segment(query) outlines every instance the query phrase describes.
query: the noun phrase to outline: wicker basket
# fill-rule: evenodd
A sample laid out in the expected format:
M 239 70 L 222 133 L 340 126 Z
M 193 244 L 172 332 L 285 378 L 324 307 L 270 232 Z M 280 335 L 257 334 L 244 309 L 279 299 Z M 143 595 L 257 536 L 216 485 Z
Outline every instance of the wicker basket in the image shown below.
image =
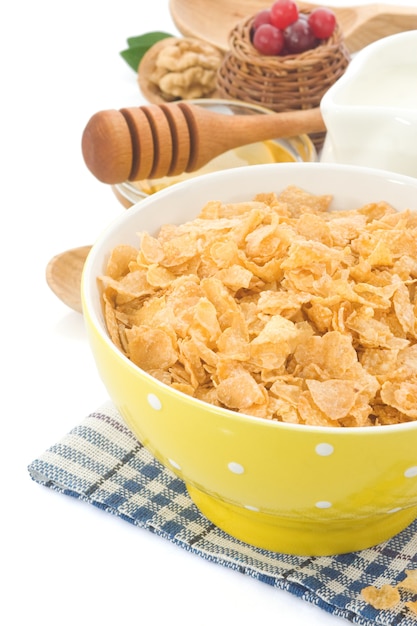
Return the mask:
M 297 54 L 281 56 L 264 56 L 257 52 L 251 42 L 253 16 L 237 24 L 229 34 L 229 49 L 218 72 L 218 89 L 220 97 L 238 100 L 261 105 L 277 112 L 311 108 L 319 106 L 322 97 L 327 90 L 344 72 L 350 60 L 350 55 L 345 45 L 342 33 L 338 25 L 331 37 L 313 49 Z M 317 133 L 311 137 L 317 148 L 321 148 L 324 138 L 324 133 Z

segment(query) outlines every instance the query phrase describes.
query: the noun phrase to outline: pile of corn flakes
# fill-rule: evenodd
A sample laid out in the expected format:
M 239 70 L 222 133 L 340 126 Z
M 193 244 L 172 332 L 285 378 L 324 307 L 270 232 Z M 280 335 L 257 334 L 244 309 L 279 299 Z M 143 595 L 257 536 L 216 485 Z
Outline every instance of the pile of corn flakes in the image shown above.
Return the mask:
M 239 203 L 207 202 L 197 218 L 181 225 L 164 225 L 157 236 L 139 232 L 140 247 L 121 245 L 112 251 L 105 274 L 100 278 L 107 328 L 114 343 L 139 367 L 170 386 L 201 400 L 242 413 L 283 422 L 340 427 L 383 425 L 417 420 L 417 214 L 410 210 L 399 212 L 385 202 L 370 203 L 350 211 L 331 210 L 331 195 L 313 195 L 292 185 L 279 194 L 261 193 L 251 201 Z
M 395 586 L 389 584 L 385 584 L 380 587 L 372 586 L 365 587 L 361 591 L 361 598 L 375 608 L 379 610 L 390 609 L 397 607 L 402 600 L 400 591 L 413 595 L 417 594 L 417 570 L 405 570 L 406 577 Z M 417 600 L 409 600 L 403 605 L 413 613 L 417 615 Z

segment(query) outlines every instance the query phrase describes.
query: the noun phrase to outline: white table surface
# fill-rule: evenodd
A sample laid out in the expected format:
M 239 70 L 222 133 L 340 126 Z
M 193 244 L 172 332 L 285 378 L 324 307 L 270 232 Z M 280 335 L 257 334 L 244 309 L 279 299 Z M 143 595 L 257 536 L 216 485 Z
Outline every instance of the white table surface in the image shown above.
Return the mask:
M 81 315 L 71 311 L 52 294 L 45 282 L 45 266 L 52 255 L 69 248 L 92 243 L 102 229 L 123 210 L 110 189 L 95 179 L 83 163 L 80 145 L 82 130 L 92 114 L 98 110 L 143 104 L 134 73 L 118 54 L 126 47 L 126 38 L 157 29 L 177 34 L 169 12 L 168 0 L 75 0 L 65 3 L 49 0 L 4 2 L 1 13 L 0 57 L 1 69 L 1 225 L 0 230 L 1 278 L 2 430 L 1 437 L 2 489 L 1 518 L 2 530 L 0 623 L 8 625 L 165 624 L 188 626 L 273 623 L 288 626 L 330 626 L 346 622 L 283 592 L 192 555 L 149 533 L 82 502 L 60 495 L 31 481 L 26 466 L 108 398 L 99 378 L 88 346 Z M 346 2 L 331 1 L 326 4 L 346 6 Z M 403 1 L 399 4 L 417 6 L 417 2 Z

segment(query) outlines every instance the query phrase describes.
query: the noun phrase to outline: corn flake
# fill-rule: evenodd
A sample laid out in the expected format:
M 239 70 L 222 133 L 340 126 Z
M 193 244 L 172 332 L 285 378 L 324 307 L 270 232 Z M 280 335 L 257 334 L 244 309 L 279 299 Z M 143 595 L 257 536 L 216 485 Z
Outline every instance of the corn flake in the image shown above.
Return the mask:
M 405 607 L 406 607 L 413 613 L 417 615 L 417 600 L 415 601 L 413 601 L 405 602 Z
M 417 569 L 415 570 L 405 570 L 406 578 L 398 584 L 398 588 L 404 589 L 413 593 L 417 593 Z
M 111 251 L 105 274 L 99 279 L 106 325 L 112 341 L 126 356 L 157 379 L 182 392 L 209 403 L 263 418 L 293 423 L 340 427 L 386 425 L 417 420 L 417 215 L 411 211 L 398 212 L 384 201 L 365 204 L 349 211 L 331 210 L 331 195 L 315 195 L 291 185 L 279 193 L 261 193 L 251 200 L 237 203 L 207 202 L 195 219 L 179 225 L 165 224 L 155 236 L 146 232 L 138 233 L 138 247 L 122 244 Z M 365 592 L 379 602 L 389 602 L 386 589 Z
M 373 607 L 377 609 L 387 609 L 394 608 L 400 601 L 400 594 L 397 588 L 387 584 L 385 584 L 379 588 L 372 586 L 365 587 L 361 591 L 362 598 Z

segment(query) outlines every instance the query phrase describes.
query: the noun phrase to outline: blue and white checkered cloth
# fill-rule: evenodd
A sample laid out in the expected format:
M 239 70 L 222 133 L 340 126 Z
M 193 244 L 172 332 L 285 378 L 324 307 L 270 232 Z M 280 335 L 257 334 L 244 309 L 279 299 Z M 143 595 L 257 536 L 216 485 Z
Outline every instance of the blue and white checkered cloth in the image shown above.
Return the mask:
M 30 464 L 28 469 L 32 479 L 64 494 L 79 498 L 138 526 L 148 530 L 199 556 L 235 570 L 274 587 L 285 590 L 333 614 L 359 625 L 417 626 L 417 616 L 405 608 L 405 602 L 416 600 L 416 594 L 401 593 L 402 601 L 395 609 L 378 611 L 362 600 L 360 594 L 361 589 L 369 585 L 396 584 L 405 578 L 405 569 L 417 569 L 417 521 L 391 540 L 374 547 L 354 553 L 325 557 L 301 557 L 272 552 L 250 546 L 231 537 L 219 529 L 203 516 L 192 502 L 182 481 L 152 457 L 126 426 L 112 403 L 108 403 L 88 416 L 59 442 Z

